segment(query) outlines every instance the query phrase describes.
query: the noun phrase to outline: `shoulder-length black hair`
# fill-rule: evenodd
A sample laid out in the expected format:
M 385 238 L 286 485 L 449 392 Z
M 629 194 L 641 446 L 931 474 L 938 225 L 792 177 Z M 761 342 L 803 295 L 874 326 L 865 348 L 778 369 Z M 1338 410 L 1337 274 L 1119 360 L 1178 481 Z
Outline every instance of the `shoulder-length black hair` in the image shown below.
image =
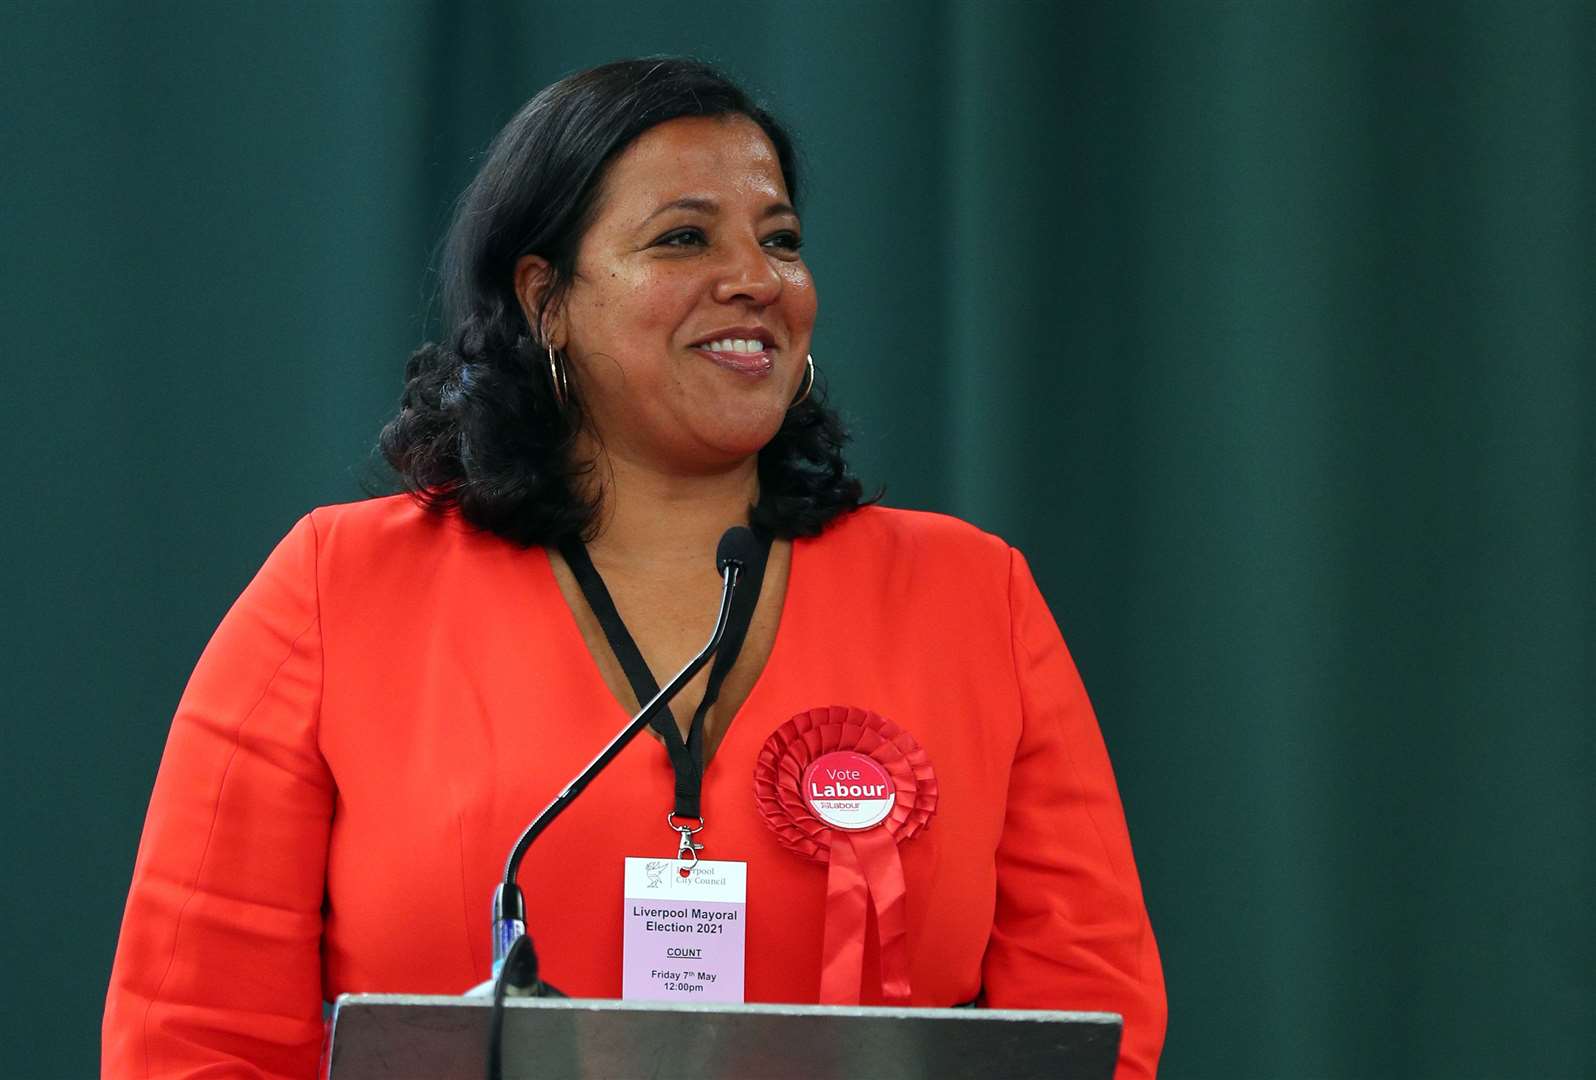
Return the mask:
M 538 253 L 553 266 L 543 306 L 558 304 L 570 287 L 581 240 L 591 221 L 607 166 L 642 133 L 663 122 L 685 116 L 746 116 L 762 128 L 776 151 L 790 198 L 798 204 L 799 178 L 792 139 L 776 120 L 718 70 L 700 61 L 678 58 L 647 58 L 610 63 L 563 79 L 531 99 L 494 139 L 482 167 L 459 201 L 443 248 L 440 271 L 445 333 L 410 356 L 399 413 L 380 432 L 379 449 L 411 496 L 436 513 L 456 508 L 467 522 L 521 545 L 552 544 L 564 536 L 591 534 L 597 510 L 573 482 L 594 463 L 571 460 L 573 440 L 585 421 L 575 393 L 561 406 L 554 395 L 544 344 L 526 319 L 513 287 L 516 263 L 523 255 Z M 789 410 L 779 431 L 758 455 L 761 497 L 752 519 L 779 536 L 816 535 L 833 518 L 861 505 L 861 486 L 843 461 L 845 432 L 817 385 L 803 402 Z

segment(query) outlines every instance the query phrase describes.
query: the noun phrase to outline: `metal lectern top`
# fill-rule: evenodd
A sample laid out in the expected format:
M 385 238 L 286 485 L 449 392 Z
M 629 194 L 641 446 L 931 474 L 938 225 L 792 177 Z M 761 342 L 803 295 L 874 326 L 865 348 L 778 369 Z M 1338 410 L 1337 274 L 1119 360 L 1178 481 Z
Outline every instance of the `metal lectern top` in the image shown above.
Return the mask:
M 681 1080 L 827 1080 L 834 1078 L 980 1078 L 1033 1077 L 1112 1080 L 1123 1019 L 1112 1013 L 976 1009 L 927 1009 L 782 1005 L 710 1005 L 575 999 L 510 999 L 504 1023 L 504 1074 L 507 1080 L 562 1078 Z M 485 998 L 366 994 L 341 996 L 335 1006 L 331 1048 L 331 1080 L 481 1080 L 491 1003 Z

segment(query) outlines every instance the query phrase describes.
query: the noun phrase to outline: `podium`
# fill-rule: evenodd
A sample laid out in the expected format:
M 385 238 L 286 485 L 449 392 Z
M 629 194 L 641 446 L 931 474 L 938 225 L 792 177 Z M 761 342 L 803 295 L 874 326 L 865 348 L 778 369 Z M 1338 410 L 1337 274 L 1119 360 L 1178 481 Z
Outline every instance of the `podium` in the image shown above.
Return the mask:
M 753 1004 L 721 1005 L 574 999 L 525 998 L 507 1000 L 504 1024 L 504 1074 L 507 1080 L 646 1077 L 656 1080 L 802 1080 L 1028 1077 L 1112 1080 L 1123 1018 L 1113 1013 L 946 1008 L 930 1009 Z M 329 1055 L 331 1080 L 479 1080 L 483 1075 L 491 1001 L 478 997 L 363 994 L 341 996 L 335 1005 Z

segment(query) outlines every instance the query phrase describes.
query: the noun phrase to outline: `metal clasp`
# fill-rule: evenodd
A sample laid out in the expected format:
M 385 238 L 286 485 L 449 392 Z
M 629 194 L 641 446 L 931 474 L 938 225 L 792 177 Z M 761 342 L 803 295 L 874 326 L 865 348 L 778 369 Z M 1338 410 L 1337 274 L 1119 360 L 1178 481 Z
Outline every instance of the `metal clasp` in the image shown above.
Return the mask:
M 677 824 L 675 812 L 667 813 L 667 825 L 679 834 L 677 861 L 687 863 L 682 869 L 683 876 L 693 867 L 697 865 L 698 859 L 697 852 L 703 848 L 703 844 L 695 842 L 691 837 L 704 829 L 704 820 L 700 815 L 696 825 Z

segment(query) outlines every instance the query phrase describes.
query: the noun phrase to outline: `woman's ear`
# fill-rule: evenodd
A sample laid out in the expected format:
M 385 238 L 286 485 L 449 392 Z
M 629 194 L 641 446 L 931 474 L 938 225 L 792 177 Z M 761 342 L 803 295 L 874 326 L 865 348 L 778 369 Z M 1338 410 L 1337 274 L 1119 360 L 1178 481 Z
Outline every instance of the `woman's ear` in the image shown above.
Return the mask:
M 521 257 L 516 263 L 514 276 L 515 292 L 529 327 L 533 328 L 535 337 L 539 344 L 552 344 L 557 350 L 566 347 L 562 313 L 558 310 L 543 311 L 541 328 L 537 324 L 540 310 L 553 278 L 553 269 L 548 260 L 538 255 L 530 254 Z

